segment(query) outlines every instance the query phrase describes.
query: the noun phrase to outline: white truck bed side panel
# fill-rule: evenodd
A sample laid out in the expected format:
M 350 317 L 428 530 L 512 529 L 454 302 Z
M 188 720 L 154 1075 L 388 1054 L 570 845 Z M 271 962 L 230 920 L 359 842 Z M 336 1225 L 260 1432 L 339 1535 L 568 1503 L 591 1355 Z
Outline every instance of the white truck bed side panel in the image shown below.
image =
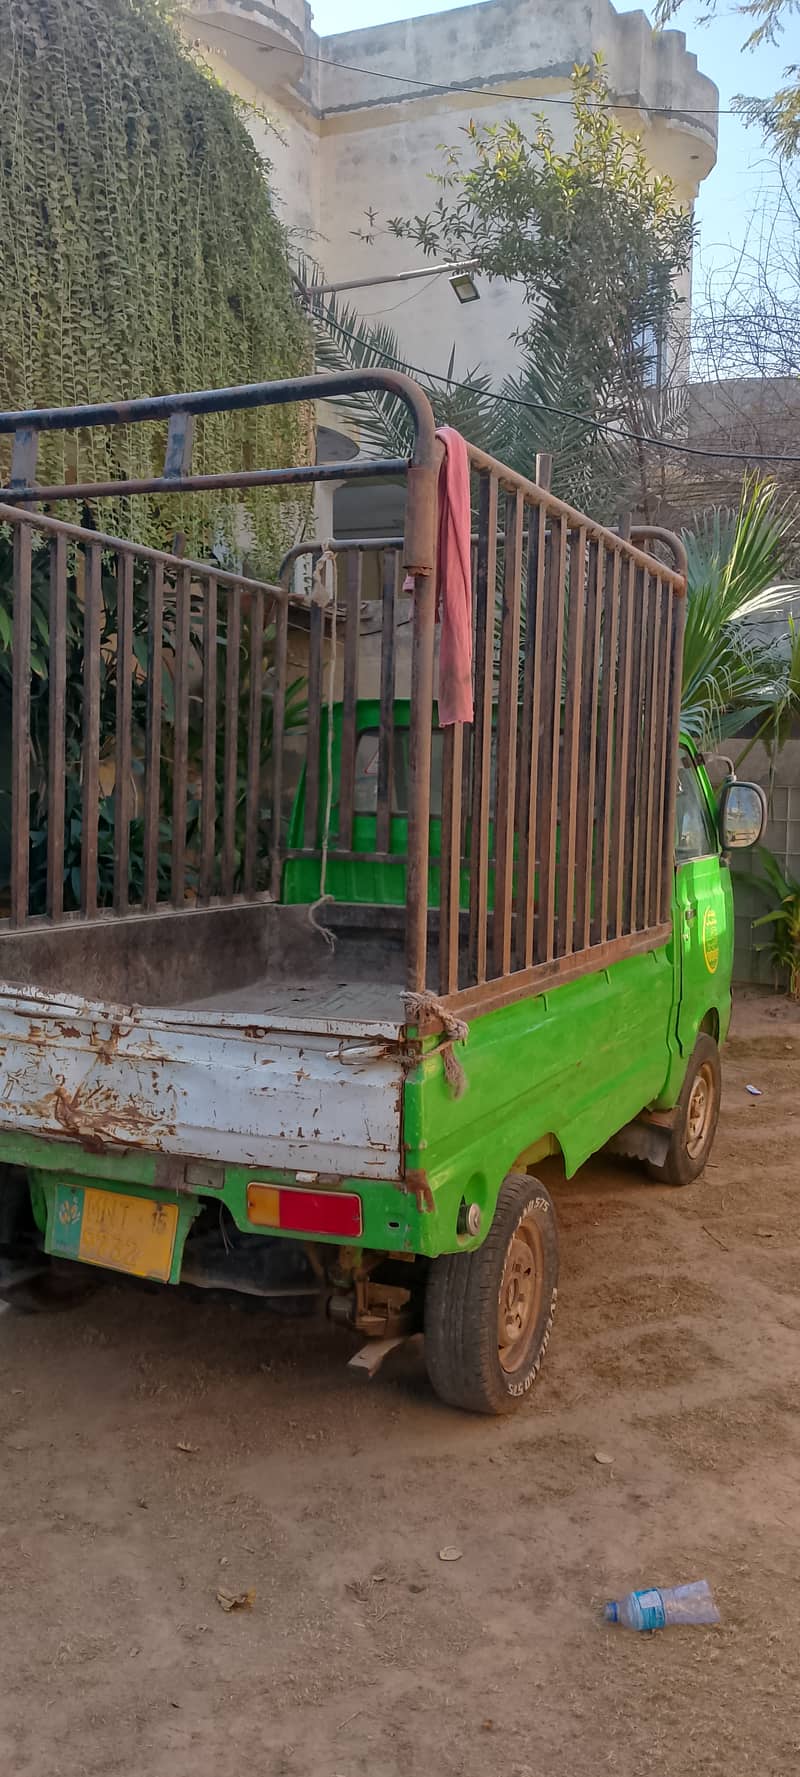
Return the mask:
M 321 1029 L 270 1029 L 250 1016 L 107 1007 L 66 995 L 55 999 L 40 992 L 0 986 L 0 1125 L 31 1134 L 73 1137 L 98 1148 L 118 1146 L 240 1164 L 390 1180 L 400 1178 L 402 1067 L 396 1032 L 350 1020 L 347 1032 L 335 1031 L 320 1019 Z

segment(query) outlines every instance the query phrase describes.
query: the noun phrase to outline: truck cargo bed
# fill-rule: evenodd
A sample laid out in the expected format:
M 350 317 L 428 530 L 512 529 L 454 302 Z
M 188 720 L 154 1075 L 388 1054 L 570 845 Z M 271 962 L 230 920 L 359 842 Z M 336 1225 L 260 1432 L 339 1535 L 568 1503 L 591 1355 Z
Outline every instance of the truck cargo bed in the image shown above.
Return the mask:
M 145 945 L 134 921 L 117 923 L 102 947 L 97 932 L 61 931 L 59 953 L 40 951 L 39 980 L 0 982 L 0 1128 L 76 1141 L 95 1151 L 133 1147 L 178 1156 L 285 1170 L 395 1180 L 401 1173 L 402 992 L 395 948 L 363 934 L 349 935 L 332 954 L 307 921 L 305 910 L 270 906 L 220 924 L 191 915 L 149 923 Z M 162 964 L 160 1002 L 139 1003 L 136 988 L 158 986 L 158 959 Z M 0 952 L 7 973 L 15 949 L 9 942 Z M 82 975 L 86 991 L 73 991 Z M 94 956 L 84 949 L 93 936 Z
M 260 1019 L 300 1021 L 307 1028 L 339 1029 L 342 1034 L 356 1035 L 361 1033 L 397 1037 L 403 1025 L 402 983 L 336 981 L 311 983 L 302 977 L 289 977 L 277 982 L 268 978 L 237 988 L 225 989 L 186 1002 L 190 1010 L 253 1014 Z

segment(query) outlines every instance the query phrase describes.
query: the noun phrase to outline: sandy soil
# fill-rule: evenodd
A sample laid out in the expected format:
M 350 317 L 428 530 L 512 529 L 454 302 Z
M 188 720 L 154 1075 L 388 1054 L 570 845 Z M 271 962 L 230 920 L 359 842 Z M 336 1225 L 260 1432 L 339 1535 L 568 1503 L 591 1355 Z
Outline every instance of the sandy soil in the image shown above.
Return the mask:
M 229 1305 L 109 1285 L 72 1314 L 34 1320 L 6 1312 L 0 1322 L 0 1772 L 14 1777 L 350 1777 L 598 1777 L 744 1777 L 794 1773 L 800 1764 L 800 1207 L 800 1014 L 785 1004 L 750 995 L 740 1006 L 726 1062 L 723 1118 L 712 1166 L 694 1189 L 673 1192 L 643 1182 L 635 1168 L 593 1162 L 572 1183 L 555 1182 L 562 1236 L 562 1292 L 551 1351 L 531 1402 L 513 1421 L 479 1421 L 447 1412 L 429 1394 L 418 1344 L 404 1348 L 372 1383 L 347 1371 L 348 1336 Z M 638 1637 L 602 1624 L 601 1601 L 636 1585 L 709 1577 L 724 1615 L 721 1628 Z M 256 1588 L 253 1611 L 223 1614 L 216 1592 Z M 460 1547 L 462 1559 L 443 1564 L 442 1547 Z

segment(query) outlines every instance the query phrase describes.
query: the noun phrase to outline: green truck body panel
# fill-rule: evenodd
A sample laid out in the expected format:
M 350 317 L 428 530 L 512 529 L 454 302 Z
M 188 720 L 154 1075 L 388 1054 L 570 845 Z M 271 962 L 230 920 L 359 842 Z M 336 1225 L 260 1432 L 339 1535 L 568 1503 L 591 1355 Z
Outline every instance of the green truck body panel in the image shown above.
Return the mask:
M 705 809 L 710 837 L 708 854 L 677 862 L 671 937 L 667 944 L 473 1018 L 466 1043 L 458 1051 L 466 1079 L 466 1091 L 456 1097 L 445 1076 L 437 1038 L 423 1041 L 403 1085 L 404 1185 L 345 1178 L 339 1188 L 358 1191 L 363 1207 L 362 1245 L 370 1250 L 434 1256 L 479 1245 L 489 1227 L 502 1180 L 509 1170 L 550 1152 L 561 1152 L 568 1175 L 647 1107 L 662 1111 L 676 1104 L 698 1031 L 705 1026 L 724 1039 L 729 1019 L 734 913 L 729 872 L 718 851 L 714 796 L 702 764 L 688 742 L 683 757 Z M 222 1182 L 179 1197 L 158 1187 L 156 1155 L 142 1151 L 88 1152 L 78 1143 L 9 1132 L 0 1137 L 0 1159 L 28 1169 L 35 1212 L 50 1251 L 64 1251 L 55 1227 L 59 1189 L 92 1184 L 179 1205 L 180 1214 L 171 1281 L 179 1281 L 182 1247 L 193 1217 L 205 1201 L 223 1202 L 239 1229 L 258 1236 L 247 1216 L 246 1187 L 252 1181 L 292 1185 L 294 1176 L 263 1168 L 226 1165 Z M 376 906 L 401 906 L 406 895 L 403 863 L 330 861 L 326 889 L 337 900 Z M 308 903 L 319 894 L 319 860 L 289 859 L 284 867 L 283 900 Z M 375 850 L 375 817 L 356 808 L 353 850 Z M 304 789 L 301 782 L 291 822 L 289 849 L 303 845 Z M 391 852 L 403 857 L 407 823 L 401 805 L 392 823 Z M 379 705 L 360 703 L 357 723 L 362 736 L 377 729 Z M 479 1234 L 462 1233 L 464 1204 L 477 1204 L 482 1212 Z M 341 740 L 341 709 L 334 711 L 334 816 Z M 400 749 L 409 706 L 397 704 L 396 721 Z M 431 855 L 439 855 L 440 822 L 431 822 Z M 430 872 L 430 904 L 438 902 L 438 869 Z M 469 885 L 462 877 L 464 906 Z

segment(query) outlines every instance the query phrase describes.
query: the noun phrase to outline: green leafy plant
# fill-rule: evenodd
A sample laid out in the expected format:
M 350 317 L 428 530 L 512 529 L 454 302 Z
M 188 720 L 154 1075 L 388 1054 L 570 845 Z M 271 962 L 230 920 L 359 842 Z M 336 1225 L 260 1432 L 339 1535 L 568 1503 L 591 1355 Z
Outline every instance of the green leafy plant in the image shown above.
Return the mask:
M 746 483 L 737 512 L 714 511 L 696 530 L 683 533 L 688 555 L 688 584 L 682 696 L 682 725 L 700 744 L 713 743 L 738 733 L 753 720 L 758 724 L 754 738 L 781 744 L 799 707 L 800 661 L 795 634 L 787 627 L 788 648 L 759 640 L 752 630 L 753 622 L 785 607 L 789 597 L 800 590 L 798 584 L 780 582 L 781 564 L 791 529 L 791 514 L 779 501 L 774 483 L 753 481 Z
M 32 652 L 30 742 L 31 769 L 30 912 L 41 913 L 46 907 L 50 680 L 49 551 L 41 542 L 32 552 Z M 82 756 L 84 644 L 82 604 L 78 588 L 77 559 L 73 557 L 67 585 L 65 720 L 65 838 L 63 864 L 64 906 L 69 911 L 80 906 L 80 873 L 83 826 Z M 145 568 L 136 564 L 133 582 L 133 654 L 129 664 L 134 812 L 130 828 L 129 898 L 132 904 L 141 899 L 144 877 L 143 779 L 147 705 L 149 578 Z M 0 528 L 0 901 L 9 876 L 11 825 L 10 763 L 11 739 L 13 552 L 10 536 Z M 104 556 L 101 566 L 99 652 L 99 752 L 102 782 L 113 776 L 119 668 L 116 563 Z M 190 893 L 196 885 L 201 809 L 199 797 L 203 707 L 203 628 L 201 602 L 193 597 L 190 615 L 190 644 L 194 671 L 189 693 L 188 790 L 184 838 L 188 857 L 187 886 Z M 175 708 L 172 662 L 175 642 L 175 607 L 167 594 L 161 639 L 162 745 L 159 790 L 162 815 L 159 826 L 158 893 L 169 894 L 172 824 L 173 752 Z M 251 663 L 245 630 L 239 656 L 234 864 L 236 886 L 240 885 L 245 833 Z M 98 809 L 98 903 L 102 907 L 113 901 L 116 806 L 113 790 L 100 794 Z M 272 754 L 273 708 L 270 677 L 273 628 L 266 626 L 263 651 L 261 765 L 265 783 Z M 222 803 L 225 662 L 229 634 L 223 615 L 218 629 L 216 807 Z M 297 678 L 286 687 L 285 732 L 302 727 L 307 717 L 306 682 Z M 259 806 L 259 856 L 263 859 L 260 886 L 265 886 L 273 812 L 268 796 Z
M 767 898 L 777 897 L 777 905 L 753 921 L 753 927 L 773 926 L 773 936 L 770 951 L 773 968 L 788 976 L 789 992 L 794 999 L 800 1001 L 800 882 L 780 865 L 778 861 L 767 848 L 759 847 L 757 854 L 764 873 L 761 878 L 750 879 Z
M 193 60 L 162 0 L 4 0 L 0 48 L 0 284 L 3 300 L 3 333 L 0 345 L 0 408 L 67 405 L 295 376 L 309 368 L 311 340 L 294 296 L 283 231 L 270 204 L 268 171 L 227 90 Z M 291 491 L 98 501 L 93 518 L 98 527 L 164 547 L 182 530 L 190 554 L 249 551 L 260 566 L 272 567 L 296 526 L 298 497 Z M 298 406 L 207 416 L 197 423 L 193 465 L 198 471 L 213 472 L 307 461 L 310 439 L 309 415 Z M 151 476 L 163 472 L 165 428 L 142 424 L 42 435 L 37 473 L 45 483 Z M 8 438 L 0 441 L 0 482 L 8 480 Z
M 443 170 L 434 177 L 441 194 L 428 214 L 389 218 L 388 227 L 432 256 L 472 261 L 484 277 L 523 285 L 529 310 L 517 339 L 542 364 L 554 353 L 564 361 L 576 411 L 606 423 L 615 421 L 634 434 L 640 505 L 649 514 L 651 466 L 639 437 L 646 430 L 655 385 L 662 385 L 684 349 L 679 280 L 690 262 L 694 225 L 670 178 L 654 174 L 639 138 L 618 123 L 601 55 L 572 71 L 572 143 L 560 151 L 550 121 L 538 114 L 530 130 L 513 121 L 488 127 L 471 120 L 463 132 L 463 144 L 446 149 Z

